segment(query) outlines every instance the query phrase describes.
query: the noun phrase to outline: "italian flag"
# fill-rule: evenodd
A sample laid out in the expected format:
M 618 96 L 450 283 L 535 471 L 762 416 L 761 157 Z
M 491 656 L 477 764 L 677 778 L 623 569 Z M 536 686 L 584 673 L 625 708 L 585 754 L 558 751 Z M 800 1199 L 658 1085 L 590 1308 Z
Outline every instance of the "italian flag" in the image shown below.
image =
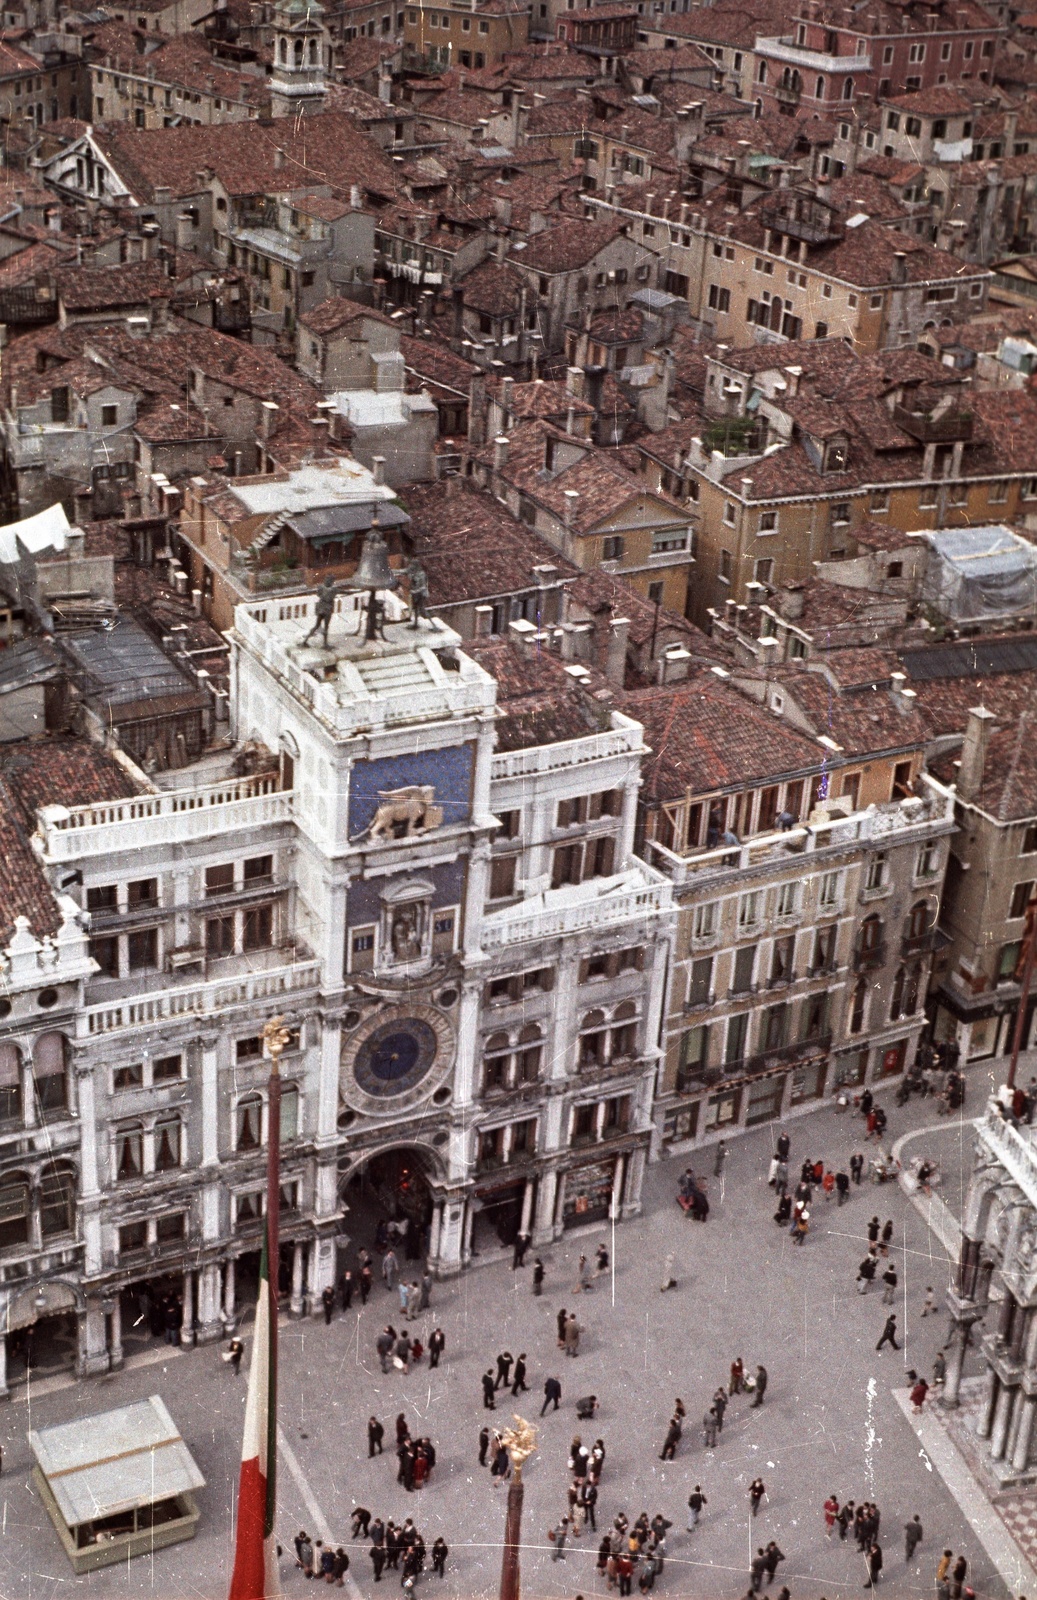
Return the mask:
M 267 1242 L 263 1241 L 254 1338 L 247 1396 L 238 1498 L 236 1552 L 228 1600 L 278 1600 L 281 1595 L 274 1529 L 276 1483 L 276 1364 Z

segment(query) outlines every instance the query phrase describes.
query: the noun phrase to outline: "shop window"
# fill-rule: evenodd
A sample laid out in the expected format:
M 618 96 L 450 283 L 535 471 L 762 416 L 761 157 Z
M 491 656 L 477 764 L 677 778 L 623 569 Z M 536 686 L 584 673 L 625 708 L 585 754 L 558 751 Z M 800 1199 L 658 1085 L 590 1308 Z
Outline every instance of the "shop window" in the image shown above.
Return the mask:
M 705 1127 L 706 1131 L 738 1123 L 741 1104 L 741 1090 L 734 1089 L 710 1097 L 706 1104 Z
M 746 1114 L 746 1126 L 754 1126 L 773 1119 L 780 1115 L 785 1080 L 784 1076 L 780 1076 L 766 1078 L 750 1084 L 748 1092 L 749 1097 Z
M 239 1150 L 248 1150 L 259 1149 L 261 1142 L 262 1116 L 262 1097 L 258 1094 L 249 1094 L 239 1100 L 236 1109 L 236 1134 L 235 1147 Z

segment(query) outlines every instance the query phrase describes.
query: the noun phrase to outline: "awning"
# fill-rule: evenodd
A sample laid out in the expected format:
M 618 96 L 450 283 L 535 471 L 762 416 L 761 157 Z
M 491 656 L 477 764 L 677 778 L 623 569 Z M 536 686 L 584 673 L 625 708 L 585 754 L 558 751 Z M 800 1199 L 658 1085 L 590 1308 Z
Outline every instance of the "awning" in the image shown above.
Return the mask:
M 28 1432 L 30 1446 L 68 1528 L 168 1499 L 204 1486 L 204 1479 L 161 1398 L 156 1395 L 116 1410 Z

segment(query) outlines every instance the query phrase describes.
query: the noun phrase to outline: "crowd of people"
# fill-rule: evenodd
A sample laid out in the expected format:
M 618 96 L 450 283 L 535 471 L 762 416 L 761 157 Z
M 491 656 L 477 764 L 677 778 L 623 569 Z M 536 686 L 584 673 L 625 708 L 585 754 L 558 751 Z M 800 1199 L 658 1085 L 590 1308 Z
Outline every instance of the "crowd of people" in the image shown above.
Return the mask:
M 425 1540 L 409 1516 L 400 1524 L 374 1516 L 365 1508 L 357 1505 L 352 1514 L 352 1540 L 368 1540 L 374 1580 L 380 1582 L 386 1569 L 400 1573 L 401 1585 L 405 1592 L 412 1592 L 429 1559 Z M 349 1556 L 341 1546 L 333 1549 L 318 1539 L 313 1541 L 303 1529 L 295 1538 L 296 1565 L 306 1578 L 319 1579 L 342 1586 L 350 1564 Z M 431 1551 L 432 1571 L 444 1578 L 449 1549 L 441 1536 L 434 1541 Z

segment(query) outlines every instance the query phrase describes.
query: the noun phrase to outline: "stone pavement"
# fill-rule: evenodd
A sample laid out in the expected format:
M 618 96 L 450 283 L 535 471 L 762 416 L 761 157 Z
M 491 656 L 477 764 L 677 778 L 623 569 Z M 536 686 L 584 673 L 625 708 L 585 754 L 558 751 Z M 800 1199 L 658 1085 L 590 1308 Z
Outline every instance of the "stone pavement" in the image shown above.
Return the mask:
M 496 1262 L 434 1288 L 433 1311 L 448 1339 L 442 1367 L 381 1375 L 372 1347 L 386 1319 L 398 1324 L 397 1301 L 377 1288 L 366 1311 L 336 1320 L 286 1324 L 283 1331 L 279 1534 L 287 1551 L 299 1526 L 347 1541 L 349 1512 L 356 1501 L 387 1517 L 413 1516 L 429 1543 L 442 1531 L 451 1548 L 447 1579 L 423 1578 L 424 1592 L 488 1598 L 497 1592 L 505 1495 L 477 1465 L 481 1373 L 503 1347 L 527 1353 L 532 1387 L 520 1410 L 538 1422 L 544 1376 L 562 1379 L 562 1410 L 543 1419 L 539 1453 L 527 1467 L 522 1586 L 529 1597 L 605 1594 L 588 1534 L 554 1564 L 544 1535 L 563 1511 L 575 1398 L 593 1391 L 602 1405 L 586 1434 L 603 1437 L 608 1451 L 599 1502 L 599 1528 L 617 1513 L 661 1510 L 674 1521 L 660 1593 L 735 1600 L 744 1593 L 753 1548 L 774 1537 L 788 1558 L 779 1573 L 797 1600 L 856 1593 L 865 1576 L 854 1546 L 825 1539 L 820 1506 L 827 1495 L 876 1499 L 883 1513 L 884 1589 L 897 1596 L 931 1595 L 935 1562 L 945 1545 L 967 1553 L 976 1592 L 1006 1600 L 1009 1591 L 956 1500 L 929 1465 L 897 1402 L 908 1364 L 927 1373 L 946 1328 L 946 1317 L 917 1318 L 927 1283 L 943 1293 L 951 1258 L 897 1186 L 862 1186 L 842 1210 L 818 1197 L 804 1249 L 776 1228 L 766 1174 L 775 1128 L 769 1125 L 733 1142 L 722 1184 L 712 1178 L 712 1151 L 698 1151 L 690 1164 L 708 1176 L 713 1212 L 705 1227 L 686 1220 L 673 1200 L 684 1159 L 661 1162 L 647 1173 L 644 1217 L 615 1229 L 615 1270 L 586 1297 L 572 1292 L 579 1249 L 596 1245 L 604 1230 L 566 1239 L 548 1254 L 545 1296 L 530 1295 L 530 1274 Z M 21 1395 L 0 1413 L 4 1457 L 0 1592 L 5 1600 L 49 1600 L 73 1577 L 29 1482 L 27 1427 L 99 1411 L 152 1391 L 162 1394 L 207 1479 L 197 1540 L 78 1581 L 80 1591 L 105 1596 L 226 1596 L 245 1386 L 209 1347 L 187 1353 L 157 1347 L 143 1363 L 104 1379 Z M 874 1351 L 886 1312 L 877 1289 L 860 1298 L 853 1283 L 872 1213 L 895 1221 L 898 1321 L 908 1329 L 904 1351 Z M 366 1459 L 365 1418 L 377 1412 L 390 1440 L 402 1409 L 414 1433 L 429 1432 L 440 1455 L 431 1485 L 411 1496 L 395 1485 L 395 1456 Z M 735 1355 L 771 1374 L 764 1406 L 732 1401 L 718 1450 L 706 1452 L 696 1424 Z M 819 1155 L 841 1165 L 861 1145 L 862 1122 L 829 1106 L 789 1124 L 794 1162 Z M 555 1314 L 560 1306 L 575 1307 L 585 1330 L 578 1360 L 567 1360 L 555 1343 Z M 658 1461 L 665 1426 L 678 1393 L 688 1406 L 688 1425 L 675 1463 Z M 915 1100 L 901 1111 L 884 1092 L 893 1137 L 932 1122 L 932 1107 Z M 904 1566 L 901 1524 L 917 1510 L 927 1535 L 910 1568 Z M 684 1532 L 686 1497 L 697 1481 L 709 1499 L 696 1533 Z M 769 1490 L 756 1526 L 748 1518 L 747 1485 L 759 1473 Z M 375 1592 L 365 1548 L 355 1545 L 353 1573 L 364 1596 Z M 677 1289 L 660 1294 L 664 1260 L 675 1254 Z M 285 1593 L 302 1593 L 305 1582 L 285 1559 Z M 503 1401 L 490 1421 L 511 1419 Z

